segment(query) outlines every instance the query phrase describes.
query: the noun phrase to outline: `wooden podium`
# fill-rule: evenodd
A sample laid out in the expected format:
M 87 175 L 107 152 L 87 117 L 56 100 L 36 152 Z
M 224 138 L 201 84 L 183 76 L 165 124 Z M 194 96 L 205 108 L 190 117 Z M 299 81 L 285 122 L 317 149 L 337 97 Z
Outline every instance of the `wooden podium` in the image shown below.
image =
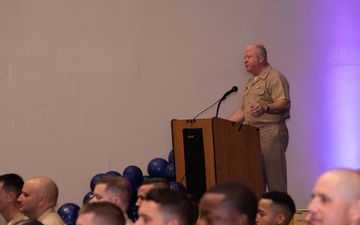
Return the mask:
M 256 128 L 248 125 L 244 125 L 219 118 L 213 118 L 211 119 L 183 120 L 172 120 L 172 137 L 174 153 L 176 180 L 184 185 L 190 193 L 200 198 L 206 189 L 216 184 L 228 181 L 239 181 L 245 184 L 252 189 L 259 199 L 264 191 L 264 187 L 262 175 L 262 158 L 261 154 L 259 130 Z

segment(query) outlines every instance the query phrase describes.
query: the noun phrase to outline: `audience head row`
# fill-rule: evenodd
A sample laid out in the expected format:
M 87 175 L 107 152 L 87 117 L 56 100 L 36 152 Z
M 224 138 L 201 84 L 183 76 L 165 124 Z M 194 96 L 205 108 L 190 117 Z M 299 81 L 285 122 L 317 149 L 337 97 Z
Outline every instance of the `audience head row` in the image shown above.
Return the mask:
M 138 191 L 138 200 L 135 204 L 139 207 L 137 225 L 223 225 L 227 224 L 242 225 L 271 225 L 275 224 L 284 225 L 289 224 L 296 210 L 295 204 L 291 197 L 286 193 L 278 191 L 270 191 L 262 195 L 259 201 L 251 190 L 243 184 L 236 182 L 230 182 L 222 183 L 208 189 L 204 194 L 198 204 L 194 198 L 179 191 L 170 189 L 168 181 L 161 178 L 151 178 L 142 183 Z M 17 174 L 5 174 L 0 176 L 0 213 L 8 224 L 48 224 L 63 225 L 64 223 L 54 209 L 56 205 L 59 191 L 54 181 L 48 177 L 35 177 L 28 180 L 24 183 L 23 179 Z M 360 170 L 336 169 L 322 174 L 317 180 L 312 193 L 312 199 L 308 207 L 309 212 L 305 220 L 311 225 L 320 224 L 328 225 L 337 224 L 360 225 Z M 94 197 L 89 204 L 84 205 L 80 210 L 77 225 L 131 224 L 126 215 L 126 211 L 129 205 L 132 194 L 128 181 L 121 177 L 113 176 L 104 176 L 97 181 L 94 190 Z

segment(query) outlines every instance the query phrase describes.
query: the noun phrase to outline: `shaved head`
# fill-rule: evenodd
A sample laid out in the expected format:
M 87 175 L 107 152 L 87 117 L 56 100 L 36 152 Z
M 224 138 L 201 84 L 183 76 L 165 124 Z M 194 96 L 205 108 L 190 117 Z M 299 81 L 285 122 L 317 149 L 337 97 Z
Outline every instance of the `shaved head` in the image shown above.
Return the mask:
M 331 170 L 320 176 L 316 183 L 312 193 L 312 199 L 308 207 L 309 209 L 309 213 L 306 217 L 306 221 L 308 221 L 309 225 L 336 225 L 340 224 L 345 225 L 356 225 L 360 224 L 360 173 L 353 171 L 355 170 L 341 169 L 334 170 Z
M 53 180 L 48 177 L 42 177 L 44 176 L 40 177 L 35 177 L 29 180 L 29 182 L 33 182 L 35 186 L 35 187 L 38 191 L 38 193 L 43 195 L 47 197 L 49 203 L 53 204 L 53 206 L 52 206 L 53 208 L 56 204 L 58 196 L 58 190 L 57 186 Z
M 325 173 L 318 179 L 318 183 L 321 182 L 327 181 L 332 183 L 340 195 L 342 195 L 346 201 L 351 202 L 355 200 L 360 200 L 360 174 L 355 172 L 351 170 L 343 169 L 339 169 L 335 170 L 332 170 Z
M 58 190 L 57 186 L 53 180 L 48 177 L 35 177 L 30 179 L 26 181 L 22 189 L 22 193 L 17 199 L 20 205 L 20 212 L 21 212 L 31 219 L 38 219 L 40 215 L 48 209 L 55 207 L 57 202 L 58 194 Z

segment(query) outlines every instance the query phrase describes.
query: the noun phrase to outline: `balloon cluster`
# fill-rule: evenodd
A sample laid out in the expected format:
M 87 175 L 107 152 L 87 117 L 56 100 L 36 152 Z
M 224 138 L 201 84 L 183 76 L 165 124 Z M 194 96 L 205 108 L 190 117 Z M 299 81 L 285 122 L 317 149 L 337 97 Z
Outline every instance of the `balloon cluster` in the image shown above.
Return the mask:
M 75 225 L 78 216 L 78 212 L 80 208 L 79 206 L 73 203 L 66 203 L 59 208 L 57 212 L 60 216 L 64 222 L 65 225 Z
M 148 164 L 147 169 L 148 175 L 144 175 L 141 169 L 134 165 L 127 166 L 123 171 L 122 175 L 116 171 L 109 171 L 105 173 L 99 173 L 93 176 L 90 182 L 90 189 L 92 190 L 85 194 L 83 200 L 83 204 L 88 204 L 93 197 L 94 197 L 93 193 L 97 180 L 104 176 L 121 176 L 129 182 L 132 192 L 132 196 L 130 204 L 127 213 L 130 219 L 134 221 L 137 219 L 137 208 L 135 204 L 137 200 L 137 195 L 138 189 L 142 182 L 150 178 L 158 177 L 166 179 L 170 183 L 170 188 L 178 190 L 183 192 L 187 192 L 185 187 L 180 183 L 175 180 L 174 152 L 171 150 L 168 156 L 168 161 L 162 158 L 155 158 L 151 160 Z M 64 221 L 65 225 L 75 225 L 78 213 L 79 207 L 73 203 L 66 203 L 59 208 L 58 212 Z

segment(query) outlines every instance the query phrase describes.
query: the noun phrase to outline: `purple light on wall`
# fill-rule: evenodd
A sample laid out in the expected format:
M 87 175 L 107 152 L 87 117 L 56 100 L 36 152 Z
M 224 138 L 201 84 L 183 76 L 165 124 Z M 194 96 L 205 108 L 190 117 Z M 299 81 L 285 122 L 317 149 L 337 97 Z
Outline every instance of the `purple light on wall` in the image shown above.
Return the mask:
M 322 129 L 318 135 L 321 152 L 321 161 L 322 166 L 325 170 L 336 167 L 356 168 L 360 167 L 360 67 L 360 28 L 359 24 L 360 18 L 358 11 L 360 8 L 360 1 L 352 1 L 332 2 L 327 2 L 317 9 L 320 9 L 317 19 L 314 23 L 319 33 L 315 39 L 318 43 L 319 49 L 313 49 L 318 52 L 320 63 L 317 76 L 319 92 L 321 100 L 319 105 L 322 118 L 320 118 Z
M 324 122 L 327 123 L 326 128 L 322 137 L 323 143 L 325 147 L 323 150 L 324 159 L 325 159 L 324 163 L 330 167 L 345 167 L 354 168 L 359 167 L 360 135 L 360 119 L 359 115 L 360 109 L 360 102 L 359 100 L 360 90 L 358 90 L 358 84 L 360 84 L 360 71 L 359 66 L 339 66 L 337 67 L 330 67 L 329 71 L 325 71 L 325 85 L 323 88 L 324 96 L 330 97 L 326 102 L 325 100 L 323 107 L 327 109 L 328 113 L 324 113 L 326 116 Z

